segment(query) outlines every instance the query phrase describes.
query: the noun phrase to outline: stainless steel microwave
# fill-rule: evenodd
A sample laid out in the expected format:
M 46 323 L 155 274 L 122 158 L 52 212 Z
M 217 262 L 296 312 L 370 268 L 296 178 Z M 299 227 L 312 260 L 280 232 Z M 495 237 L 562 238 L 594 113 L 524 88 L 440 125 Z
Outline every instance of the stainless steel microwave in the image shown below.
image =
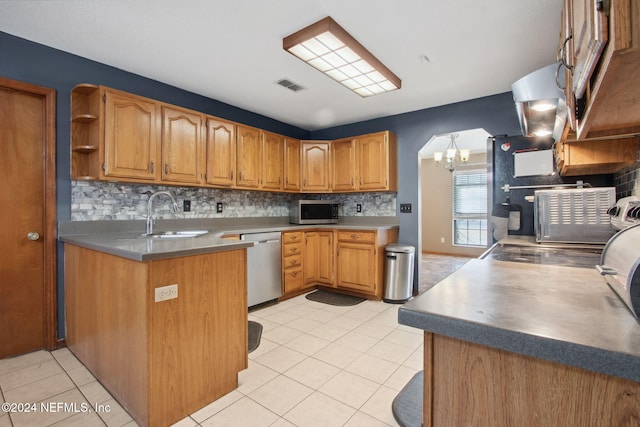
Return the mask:
M 338 210 L 339 204 L 333 201 L 321 200 L 298 200 L 291 203 L 289 211 L 289 222 L 293 224 L 331 224 L 338 223 Z

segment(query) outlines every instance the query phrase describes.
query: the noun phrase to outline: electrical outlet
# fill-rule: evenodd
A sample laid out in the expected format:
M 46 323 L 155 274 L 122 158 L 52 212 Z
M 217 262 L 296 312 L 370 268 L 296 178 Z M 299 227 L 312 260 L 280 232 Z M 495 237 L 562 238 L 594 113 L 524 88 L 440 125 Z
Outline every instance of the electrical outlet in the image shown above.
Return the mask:
M 190 200 L 184 200 L 183 203 L 183 212 L 189 212 L 191 209 L 191 205 Z
M 412 205 L 409 203 L 401 203 L 400 206 L 400 212 L 403 213 L 411 213 L 412 211 Z
M 154 289 L 155 293 L 155 302 L 158 302 L 178 298 L 178 284 L 166 285 L 168 286 L 159 287 Z
M 356 206 L 356 211 L 357 213 L 361 213 L 362 211 L 362 204 L 358 203 Z
M 445 238 L 443 237 L 440 238 L 440 243 L 443 244 L 445 243 Z
M 222 202 L 218 202 L 217 204 L 216 202 L 216 213 L 222 213 L 223 211 L 223 204 Z

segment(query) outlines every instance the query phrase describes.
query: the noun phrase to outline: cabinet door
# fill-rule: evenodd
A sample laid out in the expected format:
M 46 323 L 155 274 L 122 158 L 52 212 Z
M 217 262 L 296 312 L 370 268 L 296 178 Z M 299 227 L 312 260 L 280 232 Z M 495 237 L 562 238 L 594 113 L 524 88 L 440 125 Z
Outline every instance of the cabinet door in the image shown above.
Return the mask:
M 376 295 L 377 286 L 376 279 L 375 248 L 375 244 L 354 243 L 346 242 L 338 242 L 337 249 L 337 287 Z
M 162 158 L 163 162 L 162 179 L 168 181 L 198 184 L 202 182 L 203 172 L 203 165 L 201 153 L 202 141 L 202 116 L 193 112 L 162 106 Z
M 260 187 L 261 173 L 261 161 L 262 143 L 259 129 L 238 125 L 237 130 L 236 159 L 237 171 L 236 186 L 242 188 L 251 188 L 256 189 Z
M 327 192 L 331 189 L 330 180 L 330 143 L 322 141 L 308 141 L 302 143 L 302 175 L 303 179 L 302 186 L 302 191 L 313 192 Z
M 318 264 L 317 281 L 329 285 L 333 285 L 334 282 L 333 277 L 333 232 L 329 231 L 327 232 L 318 232 Z
M 282 190 L 283 161 L 284 137 L 273 133 L 263 131 L 262 136 L 263 140 L 262 149 L 263 166 L 262 167 L 262 179 L 261 186 L 263 189 L 278 190 Z
M 608 39 L 608 21 L 604 10 L 597 10 L 596 3 L 603 3 L 593 0 L 573 0 L 571 2 L 573 45 L 573 60 L 574 64 L 573 75 L 573 89 L 576 99 L 582 98 L 590 78 L 600 58 Z
M 119 177 L 146 180 L 158 180 L 159 174 L 158 162 L 159 134 L 158 104 L 132 95 L 113 92 L 106 90 L 105 95 L 105 162 L 103 166 L 105 177 Z
M 284 190 L 291 191 L 300 191 L 301 187 L 300 182 L 301 173 L 300 168 L 300 141 L 295 139 L 285 138 L 284 145 Z
M 359 190 L 385 190 L 388 188 L 389 168 L 389 155 L 387 134 L 385 132 L 362 136 L 358 140 L 359 186 Z
M 207 125 L 206 148 L 206 183 L 217 186 L 228 187 L 233 187 L 236 162 L 236 141 L 235 124 L 233 123 L 211 118 L 207 118 Z
M 318 248 L 319 236 L 318 232 L 305 232 L 304 235 L 303 258 L 302 262 L 303 270 L 303 287 L 313 286 L 318 281 L 319 275 L 319 255 Z
M 356 180 L 357 173 L 356 140 L 348 138 L 346 139 L 334 140 L 331 144 L 331 155 L 333 175 L 332 184 L 333 191 L 352 191 L 357 189 L 358 182 Z

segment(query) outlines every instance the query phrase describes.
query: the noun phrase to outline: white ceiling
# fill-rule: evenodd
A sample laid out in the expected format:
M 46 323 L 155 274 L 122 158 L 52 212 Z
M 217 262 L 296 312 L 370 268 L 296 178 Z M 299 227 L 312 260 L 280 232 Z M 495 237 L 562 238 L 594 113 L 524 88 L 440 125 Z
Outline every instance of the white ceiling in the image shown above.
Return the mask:
M 468 130 L 460 130 L 454 133 L 457 135 L 455 139 L 458 149 L 469 149 L 471 153 L 479 153 L 487 151 L 487 139 L 491 136 L 485 129 L 472 129 Z M 419 158 L 432 158 L 434 152 L 438 151 L 445 152 L 451 140 L 450 135 L 452 134 L 444 134 L 440 135 L 434 135 L 419 151 Z
M 0 0 L 0 31 L 69 52 L 255 112 L 309 130 L 313 130 L 437 106 L 509 91 L 511 83 L 532 71 L 554 62 L 559 33 L 562 0 L 402 0 L 395 2 L 375 0 L 117 0 Z M 282 38 L 326 16 L 333 18 L 402 80 L 402 90 L 363 99 L 281 49 Z M 296 93 L 275 84 L 280 78 L 287 78 L 307 89 Z

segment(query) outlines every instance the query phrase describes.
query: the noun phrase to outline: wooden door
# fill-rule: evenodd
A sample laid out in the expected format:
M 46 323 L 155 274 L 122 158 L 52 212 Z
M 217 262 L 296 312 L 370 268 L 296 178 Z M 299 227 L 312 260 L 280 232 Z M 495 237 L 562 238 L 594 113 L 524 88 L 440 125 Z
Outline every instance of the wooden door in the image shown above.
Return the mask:
M 145 180 L 158 180 L 159 174 L 159 168 L 157 164 L 159 146 L 158 142 L 159 134 L 158 107 L 156 103 L 131 95 L 107 90 L 105 94 L 105 157 L 104 173 L 106 177 L 118 177 Z
M 56 348 L 56 299 L 55 282 L 56 278 L 55 155 L 55 92 L 50 89 L 7 79 L 0 78 L 0 142 L 2 149 L 0 160 L 0 202 L 4 208 L 0 210 L 0 293 L 0 358 L 24 353 L 44 348 L 51 349 Z
M 276 190 L 282 190 L 283 164 L 283 151 L 284 137 L 273 133 L 262 131 L 263 144 L 262 151 L 263 156 L 262 179 L 261 186 L 263 189 Z
M 233 186 L 236 163 L 236 141 L 235 124 L 230 122 L 209 118 L 207 121 L 206 158 L 206 180 L 207 184 L 211 184 L 217 186 L 229 187 Z
M 359 175 L 360 175 L 359 190 L 383 190 L 387 189 L 388 183 L 389 169 L 388 165 L 389 153 L 386 133 L 378 133 L 364 136 L 358 139 Z
M 201 152 L 202 116 L 196 113 L 162 106 L 162 138 L 161 136 L 163 166 L 162 179 L 166 181 L 171 181 L 182 183 L 200 184 L 202 180 L 202 169 Z
M 301 178 L 300 161 L 300 142 L 301 141 L 289 138 L 285 138 L 284 145 L 284 164 L 283 168 L 284 178 L 284 184 L 283 189 L 289 191 L 300 191 L 301 187 L 300 178 Z
M 302 191 L 311 192 L 327 192 L 331 189 L 330 178 L 330 143 L 325 141 L 306 141 L 302 143 L 301 151 L 302 165 Z
M 259 129 L 238 125 L 237 130 L 236 161 L 237 159 L 237 173 L 236 186 L 242 188 L 251 188 L 256 189 L 260 187 L 261 171 L 261 147 L 262 147 Z
M 357 174 L 356 153 L 356 140 L 349 138 L 332 141 L 331 146 L 332 153 L 331 157 L 333 165 L 333 170 L 332 189 L 335 191 L 351 191 L 357 189 L 357 183 L 356 178 Z
M 318 262 L 317 281 L 324 284 L 331 285 L 334 283 L 333 276 L 333 231 L 324 231 L 322 232 L 318 232 Z

